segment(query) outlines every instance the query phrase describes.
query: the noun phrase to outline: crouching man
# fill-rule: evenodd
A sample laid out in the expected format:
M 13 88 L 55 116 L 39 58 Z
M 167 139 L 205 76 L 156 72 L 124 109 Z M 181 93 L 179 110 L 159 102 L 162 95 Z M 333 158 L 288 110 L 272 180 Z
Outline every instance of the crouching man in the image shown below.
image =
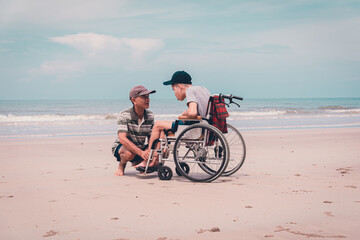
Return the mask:
M 146 140 L 150 137 L 153 124 L 154 124 L 154 116 L 152 112 L 148 110 L 150 101 L 149 94 L 155 93 L 155 90 L 149 91 L 142 84 L 134 87 L 130 90 L 129 97 L 133 105 L 133 107 L 122 111 L 117 120 L 117 138 L 114 143 L 112 149 L 113 155 L 116 157 L 119 164 L 115 173 L 116 176 L 123 176 L 127 162 L 131 162 L 133 166 L 140 164 L 143 161 L 148 159 L 149 153 L 148 145 L 146 145 Z

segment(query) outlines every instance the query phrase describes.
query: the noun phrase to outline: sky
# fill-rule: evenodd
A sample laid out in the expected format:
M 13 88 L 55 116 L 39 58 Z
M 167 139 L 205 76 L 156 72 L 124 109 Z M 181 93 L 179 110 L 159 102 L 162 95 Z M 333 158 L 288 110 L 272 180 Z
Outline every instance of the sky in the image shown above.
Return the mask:
M 175 71 L 184 70 L 192 76 L 193 85 L 205 86 L 212 93 L 229 93 L 247 98 L 293 98 L 360 97 L 360 0 L 299 0 L 285 1 L 265 0 L 233 1 L 201 0 L 197 1 L 187 0 L 178 1 L 158 0 L 151 1 L 139 0 L 52 0 L 0 0 L 0 99 L 17 100 L 58 99 L 125 99 L 133 86 L 140 84 L 157 91 L 153 98 L 164 99 L 174 98 L 171 87 L 162 85 L 163 81 L 169 80 Z

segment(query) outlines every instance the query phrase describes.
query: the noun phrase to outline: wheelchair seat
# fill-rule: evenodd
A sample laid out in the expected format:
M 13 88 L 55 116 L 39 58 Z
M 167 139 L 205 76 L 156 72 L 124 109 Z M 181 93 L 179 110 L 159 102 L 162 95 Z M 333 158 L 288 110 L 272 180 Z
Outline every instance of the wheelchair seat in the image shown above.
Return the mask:
M 180 133 L 190 125 L 203 122 L 201 116 L 196 116 L 196 118 L 191 118 L 184 116 L 179 115 L 178 120 L 175 120 L 171 129 L 165 131 L 166 134 L 168 139 L 176 139 Z

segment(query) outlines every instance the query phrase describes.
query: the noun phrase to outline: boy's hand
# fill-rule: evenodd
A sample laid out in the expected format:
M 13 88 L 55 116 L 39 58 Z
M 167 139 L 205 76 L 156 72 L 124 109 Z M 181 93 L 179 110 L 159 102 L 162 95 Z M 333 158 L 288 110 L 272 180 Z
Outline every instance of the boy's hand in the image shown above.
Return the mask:
M 189 106 L 187 110 L 182 113 L 183 116 L 186 116 L 190 118 L 195 118 L 197 115 L 197 103 L 193 102 L 191 102 L 187 105 Z

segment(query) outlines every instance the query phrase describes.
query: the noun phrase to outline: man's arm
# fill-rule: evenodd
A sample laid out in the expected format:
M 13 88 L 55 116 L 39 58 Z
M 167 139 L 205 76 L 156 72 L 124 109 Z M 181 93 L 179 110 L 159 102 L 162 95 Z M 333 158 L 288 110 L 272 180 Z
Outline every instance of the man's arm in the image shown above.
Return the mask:
M 188 109 L 182 113 L 182 115 L 190 118 L 196 118 L 197 114 L 197 103 L 195 102 L 190 102 L 188 105 Z
M 147 160 L 149 155 L 149 152 L 147 151 L 143 151 L 139 148 L 127 138 L 127 133 L 125 132 L 119 132 L 118 134 L 120 143 L 128 150 L 133 153 L 140 156 L 141 157 L 145 160 Z

